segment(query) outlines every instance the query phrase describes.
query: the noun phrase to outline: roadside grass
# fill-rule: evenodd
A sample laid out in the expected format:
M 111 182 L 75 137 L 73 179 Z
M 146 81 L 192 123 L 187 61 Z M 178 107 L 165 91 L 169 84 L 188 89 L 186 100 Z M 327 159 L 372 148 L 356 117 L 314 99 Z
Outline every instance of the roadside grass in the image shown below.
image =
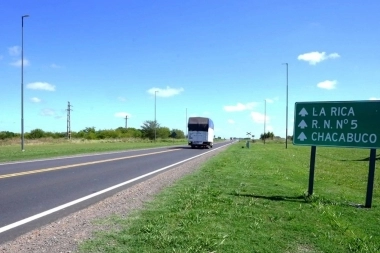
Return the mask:
M 133 138 L 127 139 L 94 140 L 74 139 L 69 140 L 65 139 L 45 139 L 27 140 L 24 147 L 24 153 L 21 149 L 20 141 L 10 140 L 0 142 L 0 162 L 5 162 L 26 160 L 64 156 L 80 154 L 116 151 L 147 148 L 177 145 L 186 145 L 187 141 L 184 139 L 180 140 L 170 139 L 159 139 L 155 142 L 150 140 L 134 139 Z
M 263 144 L 258 142 L 247 149 L 244 142 L 240 142 L 231 146 L 219 155 L 211 159 L 196 172 L 180 180 L 157 195 L 153 201 L 146 203 L 145 208 L 126 218 L 113 216 L 99 222 L 107 224 L 112 228 L 108 231 L 97 232 L 92 239 L 86 241 L 80 245 L 80 252 L 290 252 L 380 252 L 380 206 L 379 177 L 375 177 L 374 193 L 372 209 L 361 208 L 356 204 L 364 204 L 367 184 L 369 150 L 317 147 L 314 193 L 313 197 L 307 197 L 310 151 L 310 147 L 288 146 L 272 143 Z

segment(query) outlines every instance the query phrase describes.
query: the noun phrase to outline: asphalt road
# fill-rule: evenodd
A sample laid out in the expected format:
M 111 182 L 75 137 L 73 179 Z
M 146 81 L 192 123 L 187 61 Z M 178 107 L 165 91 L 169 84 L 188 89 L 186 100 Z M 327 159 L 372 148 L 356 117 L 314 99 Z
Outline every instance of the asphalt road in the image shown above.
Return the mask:
M 58 158 L 44 160 L 28 161 L 4 164 L 0 164 L 0 241 L 8 240 L 78 210 L 82 209 L 111 195 L 134 185 L 178 164 L 194 158 L 207 152 L 211 152 L 219 147 L 230 144 L 230 142 L 215 143 L 213 149 L 192 149 L 186 146 L 179 146 L 98 154 Z

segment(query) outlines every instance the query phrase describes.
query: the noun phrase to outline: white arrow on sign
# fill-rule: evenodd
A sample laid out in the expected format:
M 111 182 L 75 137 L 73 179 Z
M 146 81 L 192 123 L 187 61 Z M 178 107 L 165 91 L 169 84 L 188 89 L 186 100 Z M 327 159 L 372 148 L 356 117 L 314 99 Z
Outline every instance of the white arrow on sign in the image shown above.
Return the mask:
M 305 121 L 303 120 L 299 123 L 298 127 L 301 127 L 299 128 L 304 129 L 306 126 L 307 128 L 307 125 Z
M 299 139 L 301 140 L 299 141 L 304 141 L 306 138 L 307 140 L 307 138 L 303 132 L 301 132 L 301 134 L 296 138 Z
M 303 118 L 305 115 L 309 115 L 308 114 L 305 108 L 301 108 L 303 109 L 299 112 L 299 116 L 300 114 Z

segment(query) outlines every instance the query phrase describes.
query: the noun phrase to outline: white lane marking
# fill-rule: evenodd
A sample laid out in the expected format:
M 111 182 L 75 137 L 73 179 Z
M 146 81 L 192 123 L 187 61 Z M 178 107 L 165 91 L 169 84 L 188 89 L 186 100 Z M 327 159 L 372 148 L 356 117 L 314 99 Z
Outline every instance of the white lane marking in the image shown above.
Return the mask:
M 158 154 L 180 150 L 181 149 L 173 149 L 171 150 L 165 150 L 156 152 L 137 155 L 133 155 L 131 156 L 114 158 L 89 162 L 74 164 L 67 165 L 54 167 L 27 171 L 20 172 L 0 175 L 0 179 L 14 177 L 39 173 L 54 171 L 73 168 L 78 167 L 96 164 L 109 162 L 114 161 L 130 159 L 138 157 L 153 155 Z
M 74 205 L 102 194 L 131 183 L 138 180 L 154 174 L 172 167 L 177 165 L 188 161 L 201 156 L 219 149 L 227 145 L 232 144 L 230 143 L 222 146 L 206 152 L 184 160 L 178 162 L 162 168 L 140 176 L 135 178 L 113 186 L 92 194 L 86 196 L 73 201 L 67 203 L 40 213 L 21 220 L 5 226 L 0 228 L 0 234 L 6 231 L 17 227 L 30 222 L 48 215 L 59 211 L 63 209 Z
M 83 158 L 81 157 L 95 156 L 106 155 L 123 153 L 139 151 L 143 151 L 156 149 L 165 148 L 177 147 L 181 147 L 184 145 L 174 145 L 176 146 L 156 147 L 152 148 L 138 149 L 127 150 L 108 152 L 92 153 L 84 154 L 80 154 L 69 156 L 55 157 L 39 159 L 31 160 L 14 161 L 12 162 L 0 163 L 0 166 L 4 165 L 8 165 L 26 163 L 31 163 L 36 162 L 47 161 L 64 159 Z

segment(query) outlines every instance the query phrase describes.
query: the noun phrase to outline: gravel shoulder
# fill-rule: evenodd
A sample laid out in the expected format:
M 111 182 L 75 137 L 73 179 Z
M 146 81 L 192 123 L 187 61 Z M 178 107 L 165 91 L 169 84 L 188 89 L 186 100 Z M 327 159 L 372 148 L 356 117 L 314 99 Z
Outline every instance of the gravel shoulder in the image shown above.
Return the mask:
M 71 214 L 54 222 L 24 234 L 12 241 L 0 244 L 0 253 L 17 253 L 66 252 L 76 252 L 79 244 L 83 241 L 91 238 L 94 232 L 108 228 L 94 223 L 97 220 L 106 218 L 112 215 L 116 215 L 125 217 L 137 210 L 142 208 L 144 203 L 150 200 L 159 192 L 166 187 L 171 185 L 180 178 L 193 172 L 199 168 L 201 164 L 225 149 L 224 147 L 189 161 L 166 171 L 156 176 L 122 191 L 87 208 Z

